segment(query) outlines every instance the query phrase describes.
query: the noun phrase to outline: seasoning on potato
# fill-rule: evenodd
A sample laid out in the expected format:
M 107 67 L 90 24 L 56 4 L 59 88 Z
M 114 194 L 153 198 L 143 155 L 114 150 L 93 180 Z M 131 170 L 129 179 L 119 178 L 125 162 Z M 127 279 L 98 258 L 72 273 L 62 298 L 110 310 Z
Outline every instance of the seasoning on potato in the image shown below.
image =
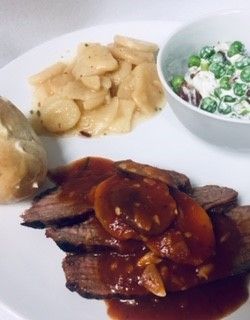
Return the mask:
M 45 180 L 47 172 L 47 154 L 40 141 L 25 117 L 11 102 L 0 97 L 0 143 L 1 147 L 0 158 L 0 203 L 8 203 L 18 201 L 33 195 Z
M 67 63 L 58 62 L 37 74 L 30 77 L 29 81 L 34 87 L 34 109 L 32 113 L 32 122 L 37 132 L 41 134 L 65 134 L 71 135 L 80 134 L 88 137 L 114 133 L 123 133 L 131 131 L 138 121 L 153 115 L 164 105 L 164 92 L 156 71 L 155 59 L 158 49 L 156 44 L 118 35 L 114 39 L 114 43 L 104 46 L 98 43 L 82 43 L 78 46 L 77 53 L 73 60 Z

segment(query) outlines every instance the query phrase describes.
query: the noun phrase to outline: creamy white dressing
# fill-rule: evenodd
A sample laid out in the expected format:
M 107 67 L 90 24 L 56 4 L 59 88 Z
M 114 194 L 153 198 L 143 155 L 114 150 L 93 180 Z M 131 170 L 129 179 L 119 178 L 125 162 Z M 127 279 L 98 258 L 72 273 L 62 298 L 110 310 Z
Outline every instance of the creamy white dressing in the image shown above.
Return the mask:
M 214 74 L 212 72 L 208 71 L 200 71 L 196 73 L 193 78 L 189 77 L 188 81 L 188 85 L 189 84 L 192 86 L 201 94 L 202 98 L 210 96 L 214 91 L 217 86 L 218 88 L 218 82 L 215 78 Z

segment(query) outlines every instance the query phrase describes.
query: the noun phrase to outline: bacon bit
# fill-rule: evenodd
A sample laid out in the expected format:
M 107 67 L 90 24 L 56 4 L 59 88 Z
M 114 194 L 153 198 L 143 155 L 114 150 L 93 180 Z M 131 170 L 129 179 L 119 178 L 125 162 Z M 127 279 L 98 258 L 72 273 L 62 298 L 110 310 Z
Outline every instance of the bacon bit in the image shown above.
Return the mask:
M 160 225 L 160 220 L 158 215 L 154 215 L 153 218 L 153 220 L 156 224 Z
M 148 265 L 147 265 L 143 272 L 139 282 L 139 284 L 146 288 L 147 290 L 155 295 L 160 297 L 164 297 L 166 296 L 166 292 L 164 284 L 160 274 L 154 264 L 150 264 Z
M 149 251 L 151 252 L 148 252 L 138 260 L 137 265 L 137 266 L 142 267 L 146 266 L 150 264 L 157 264 L 161 262 L 163 260 L 156 256 L 155 256 L 153 252 Z
M 78 132 L 83 136 L 87 137 L 91 137 L 91 134 L 85 131 L 82 130 Z
M 118 217 L 119 216 L 122 214 L 120 207 L 115 207 L 115 213 Z
M 230 234 L 228 233 L 224 234 L 220 239 L 220 243 L 222 243 L 226 241 L 227 241 L 228 237 L 229 239 Z
M 134 205 L 136 207 L 140 207 L 141 204 L 137 202 L 135 202 Z
M 198 278 L 208 280 L 209 276 L 213 270 L 214 269 L 214 265 L 212 264 L 207 264 L 202 266 L 201 266 L 198 268 L 196 270 Z
M 175 216 L 176 215 L 178 215 L 178 210 L 176 208 L 174 211 Z

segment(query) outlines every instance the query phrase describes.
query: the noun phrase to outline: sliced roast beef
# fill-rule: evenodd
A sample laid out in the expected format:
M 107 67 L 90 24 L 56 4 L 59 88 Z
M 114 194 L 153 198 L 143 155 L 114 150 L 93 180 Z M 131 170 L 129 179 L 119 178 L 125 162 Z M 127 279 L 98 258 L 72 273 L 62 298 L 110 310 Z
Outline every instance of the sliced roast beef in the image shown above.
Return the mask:
M 53 239 L 61 249 L 67 252 L 79 252 L 90 251 L 92 252 L 105 250 L 109 249 L 110 250 L 117 251 L 125 253 L 126 252 L 138 252 L 143 251 L 145 247 L 142 242 L 134 240 L 121 241 L 116 239 L 106 232 L 98 220 L 93 216 L 86 221 L 69 227 L 57 228 L 55 227 L 47 228 L 46 232 L 46 236 Z
M 92 157 L 79 160 L 67 166 L 61 167 L 51 172 L 50 175 L 51 179 L 58 185 L 58 189 L 54 189 L 44 194 L 44 193 L 35 200 L 31 208 L 25 211 L 22 217 L 24 221 L 23 224 L 28 226 L 41 228 L 45 226 L 56 225 L 62 226 L 82 221 L 89 217 L 89 212 L 93 210 L 93 196 L 92 192 L 97 184 L 114 174 L 116 170 L 112 161 L 100 158 L 90 158 Z
M 55 190 L 54 189 L 49 193 L 47 192 L 46 196 L 40 198 L 38 201 L 34 202 L 31 208 L 25 211 L 25 212 L 22 216 L 23 220 L 22 224 L 28 226 L 36 228 L 43 228 L 46 226 L 53 225 L 62 226 L 67 225 L 71 225 L 79 222 L 88 219 L 89 215 L 93 210 L 89 202 L 87 202 L 85 197 L 79 198 L 74 196 L 75 191 L 72 191 L 73 196 L 69 196 L 65 195 L 63 190 L 60 187 Z
M 136 267 L 137 258 L 132 255 L 122 255 L 117 253 L 101 252 L 103 253 L 78 255 L 68 255 L 63 262 L 63 267 L 67 280 L 66 285 L 69 290 L 78 292 L 82 297 L 99 299 L 106 298 L 130 298 L 147 294 L 146 289 L 138 284 L 138 278 L 141 274 L 141 268 Z
M 198 202 L 204 209 L 210 213 L 216 213 L 227 212 L 233 207 L 237 204 L 237 200 L 238 194 L 235 190 L 225 187 L 221 187 L 214 185 L 205 185 L 207 186 L 198 187 L 194 188 L 192 194 L 192 198 Z
M 132 175 L 138 175 L 150 178 L 159 180 L 167 184 L 172 187 L 174 187 L 184 192 L 189 193 L 191 192 L 192 188 L 188 177 L 181 173 L 173 171 L 160 169 L 155 167 L 143 164 L 138 163 L 131 160 L 120 161 L 115 163 L 116 166 L 121 172 Z
M 204 264 L 198 267 L 177 265 L 167 260 L 163 260 L 156 265 L 157 269 L 161 276 L 167 290 L 172 291 L 182 290 L 221 278 L 226 277 L 244 272 L 250 270 L 250 206 L 236 207 L 226 215 L 213 215 L 213 221 L 217 244 L 216 256 L 212 257 Z M 128 255 L 124 255 L 117 253 L 104 252 L 96 254 L 90 253 L 79 255 L 68 255 L 63 262 L 63 267 L 66 277 L 66 284 L 69 289 L 77 292 L 84 297 L 99 298 L 131 298 L 146 295 L 149 293 L 142 284 L 143 273 L 145 266 L 138 265 L 138 256 L 133 254 Z

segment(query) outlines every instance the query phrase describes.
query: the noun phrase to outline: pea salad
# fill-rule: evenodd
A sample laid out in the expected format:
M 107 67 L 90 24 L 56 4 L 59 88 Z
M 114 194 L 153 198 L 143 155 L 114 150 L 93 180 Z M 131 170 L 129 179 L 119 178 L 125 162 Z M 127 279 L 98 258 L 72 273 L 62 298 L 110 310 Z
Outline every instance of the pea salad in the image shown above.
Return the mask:
M 188 58 L 188 70 L 185 75 L 174 75 L 170 82 L 173 89 L 180 97 L 195 106 L 208 112 L 234 118 L 250 120 L 250 57 L 246 51 L 244 44 L 238 40 L 231 43 L 225 42 L 219 42 L 214 46 L 206 46 L 201 49 L 199 53 L 192 55 Z

